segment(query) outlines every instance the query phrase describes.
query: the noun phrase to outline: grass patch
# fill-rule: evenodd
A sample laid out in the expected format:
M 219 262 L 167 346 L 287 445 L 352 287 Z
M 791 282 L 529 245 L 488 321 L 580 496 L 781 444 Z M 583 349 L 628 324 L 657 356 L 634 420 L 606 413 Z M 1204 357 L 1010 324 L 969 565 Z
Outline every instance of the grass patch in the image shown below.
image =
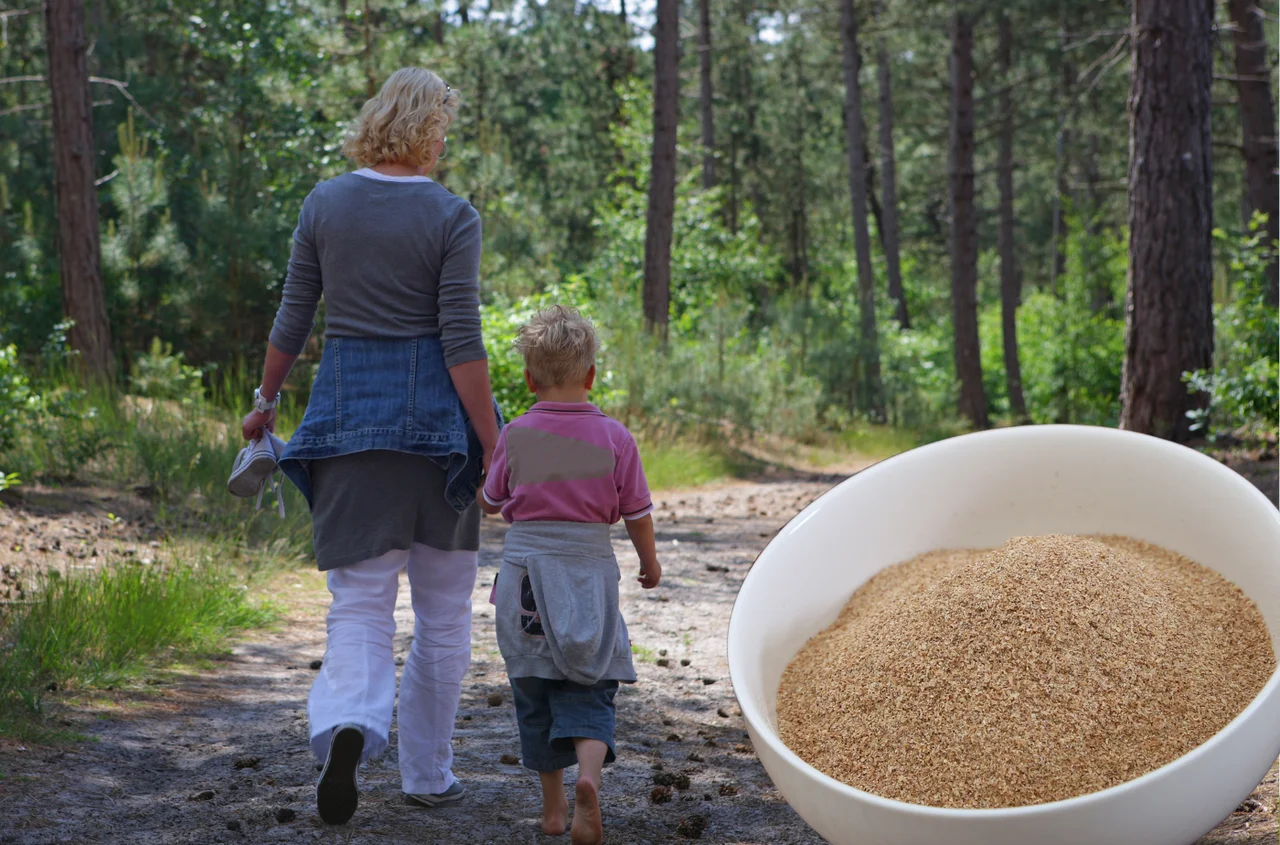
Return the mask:
M 883 459 L 909 450 L 927 442 L 921 434 L 913 431 L 882 426 L 866 425 L 840 432 L 835 438 L 840 447 L 851 452 L 871 458 Z
M 700 486 L 727 479 L 745 477 L 755 468 L 749 458 L 729 451 L 723 446 L 691 440 L 675 440 L 664 442 L 645 439 L 638 443 L 648 485 L 652 490 L 679 489 Z
M 656 658 L 656 653 L 654 649 L 649 647 L 633 643 L 631 647 L 632 654 L 641 662 L 650 663 L 654 662 Z
M 135 564 L 114 566 L 96 574 L 67 577 L 51 572 L 40 586 L 31 605 L 19 605 L 4 623 L 0 638 L 0 735 L 30 736 L 41 733 L 47 691 L 122 684 L 154 665 L 158 657 L 177 652 L 201 653 L 220 647 L 232 632 L 269 623 L 277 613 L 270 605 L 254 602 L 247 596 L 247 587 L 225 570 L 209 565 L 144 566 Z
M 942 440 L 963 433 L 963 429 L 959 426 L 922 429 L 905 429 L 879 425 L 860 425 L 840 432 L 833 437 L 837 447 L 848 452 L 874 459 L 884 459 L 923 445 Z

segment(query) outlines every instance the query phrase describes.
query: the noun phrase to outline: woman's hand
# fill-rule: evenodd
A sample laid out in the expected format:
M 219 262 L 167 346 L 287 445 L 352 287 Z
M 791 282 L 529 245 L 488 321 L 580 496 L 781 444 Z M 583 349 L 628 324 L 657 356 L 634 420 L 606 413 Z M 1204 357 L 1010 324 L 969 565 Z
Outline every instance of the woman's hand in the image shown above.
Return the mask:
M 242 434 L 246 442 L 261 439 L 263 429 L 273 432 L 276 420 L 276 409 L 265 412 L 252 411 L 243 418 L 242 425 Z

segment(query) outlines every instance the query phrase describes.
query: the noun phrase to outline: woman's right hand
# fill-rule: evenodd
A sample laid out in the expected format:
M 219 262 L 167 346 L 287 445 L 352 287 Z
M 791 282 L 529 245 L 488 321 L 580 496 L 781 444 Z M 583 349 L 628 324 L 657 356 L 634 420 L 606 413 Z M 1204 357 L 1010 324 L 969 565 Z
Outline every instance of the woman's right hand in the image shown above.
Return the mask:
M 265 412 L 252 411 L 242 419 L 242 435 L 247 442 L 261 439 L 263 430 L 273 432 L 276 420 L 276 409 Z

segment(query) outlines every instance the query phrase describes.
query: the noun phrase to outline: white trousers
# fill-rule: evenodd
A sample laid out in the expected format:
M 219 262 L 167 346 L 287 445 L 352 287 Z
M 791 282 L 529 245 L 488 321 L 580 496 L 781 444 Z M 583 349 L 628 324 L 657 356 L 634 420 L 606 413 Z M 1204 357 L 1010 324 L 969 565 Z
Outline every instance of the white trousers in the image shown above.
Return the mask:
M 322 667 L 307 702 L 312 748 L 319 762 L 326 759 L 333 729 L 346 722 L 360 726 L 365 732 L 364 760 L 382 753 L 388 744 L 396 691 L 396 673 L 393 653 L 394 615 L 400 574 L 407 566 L 415 621 L 414 637 L 401 678 L 398 716 L 399 762 L 404 793 L 431 794 L 446 790 L 453 784 L 451 738 L 460 701 L 461 683 L 470 662 L 471 596 L 477 579 L 477 551 L 443 551 L 415 543 L 410 550 L 394 550 L 380 557 L 328 571 L 326 580 L 333 598 L 327 620 L 327 645 Z

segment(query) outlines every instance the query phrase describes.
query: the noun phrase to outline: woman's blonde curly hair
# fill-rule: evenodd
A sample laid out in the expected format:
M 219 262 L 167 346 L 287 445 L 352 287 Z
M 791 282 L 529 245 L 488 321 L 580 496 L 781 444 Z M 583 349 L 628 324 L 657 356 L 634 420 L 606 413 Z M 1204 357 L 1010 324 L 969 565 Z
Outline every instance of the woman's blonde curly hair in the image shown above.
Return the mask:
M 394 163 L 419 166 L 432 162 L 435 157 L 434 146 L 444 138 L 449 126 L 456 116 L 460 98 L 432 71 L 417 67 L 407 67 L 396 71 L 386 81 L 377 96 L 367 101 L 343 146 L 343 153 L 362 167 L 370 167 L 385 163 Z

